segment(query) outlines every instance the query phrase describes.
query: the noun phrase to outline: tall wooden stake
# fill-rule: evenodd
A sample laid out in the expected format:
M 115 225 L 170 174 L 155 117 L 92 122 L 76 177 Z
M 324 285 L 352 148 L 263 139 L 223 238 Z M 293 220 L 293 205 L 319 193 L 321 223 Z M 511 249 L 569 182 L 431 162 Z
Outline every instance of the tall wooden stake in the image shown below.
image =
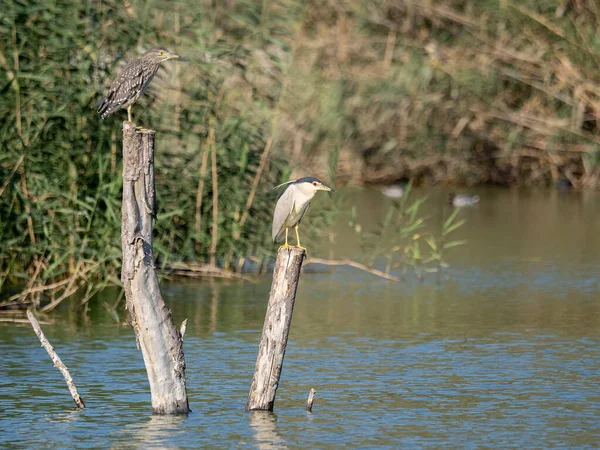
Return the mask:
M 272 411 L 279 382 L 286 348 L 300 273 L 305 254 L 304 249 L 294 248 L 282 248 L 278 252 L 273 275 L 273 280 L 261 339 L 252 382 L 245 410 L 261 410 Z
M 182 334 L 175 328 L 171 313 L 161 295 L 155 270 L 152 240 L 152 221 L 156 214 L 156 206 L 154 171 L 154 142 L 155 132 L 151 130 L 137 130 L 134 123 L 124 121 L 123 126 L 123 184 L 122 229 L 121 233 L 123 256 L 121 276 L 125 291 L 127 308 L 130 312 L 132 325 L 135 331 L 138 348 L 142 353 L 148 376 L 150 386 L 153 412 L 159 414 L 187 414 L 189 410 L 185 379 L 185 364 Z

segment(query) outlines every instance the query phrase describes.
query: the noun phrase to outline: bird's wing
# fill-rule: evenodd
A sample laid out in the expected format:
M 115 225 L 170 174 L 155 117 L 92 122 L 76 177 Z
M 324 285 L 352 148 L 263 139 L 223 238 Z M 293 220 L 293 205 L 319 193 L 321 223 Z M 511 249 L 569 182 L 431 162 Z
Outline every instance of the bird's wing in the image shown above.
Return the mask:
M 307 214 L 310 209 L 311 205 L 311 201 L 310 203 L 309 201 L 302 212 L 302 214 L 300 217 L 298 221 L 298 224 L 302 221 L 303 217 Z
M 295 187 L 291 186 L 288 186 L 279 198 L 276 205 L 273 218 L 272 237 L 275 242 L 281 239 L 281 235 L 285 230 L 285 223 L 294 206 L 293 192 Z
M 142 70 L 132 64 L 128 64 L 114 81 L 105 98 L 99 101 L 100 106 L 98 112 L 104 118 L 110 115 L 119 109 L 124 105 L 128 104 L 130 100 L 135 99 L 136 95 L 142 87 Z

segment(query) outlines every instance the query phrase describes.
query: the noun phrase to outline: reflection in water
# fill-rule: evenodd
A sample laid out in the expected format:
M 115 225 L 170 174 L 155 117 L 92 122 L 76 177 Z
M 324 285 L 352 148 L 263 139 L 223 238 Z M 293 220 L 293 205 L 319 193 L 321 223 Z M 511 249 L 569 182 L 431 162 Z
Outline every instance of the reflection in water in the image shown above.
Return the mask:
M 285 441 L 278 435 L 276 427 L 277 417 L 274 413 L 265 411 L 254 411 L 249 413 L 250 421 L 250 426 L 255 430 L 255 439 L 259 449 L 286 449 L 288 448 Z
M 219 286 L 216 282 L 214 278 L 210 278 L 209 282 L 211 294 L 210 315 L 209 321 L 210 325 L 209 332 L 215 332 L 216 330 L 218 313 L 219 295 Z
M 169 449 L 174 448 L 172 442 L 176 435 L 184 432 L 181 426 L 185 421 L 187 416 L 183 415 L 151 415 L 148 420 L 130 424 L 124 427 L 121 433 L 128 436 L 129 442 L 134 444 L 138 448 Z M 110 448 L 116 449 L 122 448 L 122 445 L 115 445 Z
M 75 409 L 66 412 L 62 412 L 52 417 L 49 421 L 52 421 L 65 423 L 74 422 L 80 419 L 80 414 L 84 409 L 74 408 Z

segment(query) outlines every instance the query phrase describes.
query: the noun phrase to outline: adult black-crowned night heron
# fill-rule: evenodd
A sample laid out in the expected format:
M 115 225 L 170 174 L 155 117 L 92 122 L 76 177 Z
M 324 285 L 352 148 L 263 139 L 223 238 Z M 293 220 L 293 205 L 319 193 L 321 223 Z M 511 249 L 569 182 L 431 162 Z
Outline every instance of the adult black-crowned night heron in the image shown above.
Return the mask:
M 285 189 L 277 201 L 274 213 L 272 231 L 272 237 L 274 242 L 280 242 L 285 235 L 285 244 L 281 247 L 290 247 L 288 243 L 288 232 L 291 227 L 295 228 L 296 236 L 296 246 L 302 248 L 300 242 L 298 231 L 298 226 L 304 216 L 309 210 L 311 201 L 319 190 L 334 192 L 335 190 L 325 185 L 319 180 L 313 177 L 305 177 L 294 181 L 286 182 L 274 188 L 276 189 L 285 185 Z
M 181 58 L 178 54 L 173 53 L 162 47 L 157 47 L 143 53 L 139 59 L 127 63 L 118 76 L 113 82 L 106 96 L 96 104 L 99 106 L 98 111 L 103 119 L 121 108 L 127 108 L 128 116 L 128 121 L 132 122 L 131 115 L 131 107 L 135 103 L 145 90 L 155 75 L 162 62 L 171 59 L 177 59 Z

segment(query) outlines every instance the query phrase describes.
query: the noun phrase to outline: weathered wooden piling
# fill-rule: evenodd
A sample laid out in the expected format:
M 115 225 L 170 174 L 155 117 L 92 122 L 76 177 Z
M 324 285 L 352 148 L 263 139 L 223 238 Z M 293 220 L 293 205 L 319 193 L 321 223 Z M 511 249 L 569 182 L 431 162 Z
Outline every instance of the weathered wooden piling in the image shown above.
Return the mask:
M 159 414 L 185 414 L 189 412 L 185 378 L 185 362 L 183 350 L 183 340 L 181 334 L 174 325 L 171 313 L 161 295 L 154 265 L 154 257 L 152 241 L 152 221 L 156 214 L 156 204 L 154 170 L 154 152 L 155 132 L 151 130 L 137 130 L 134 123 L 125 121 L 123 125 L 123 183 L 122 228 L 121 232 L 123 256 L 121 277 L 126 295 L 126 305 L 130 313 L 132 326 L 135 331 L 138 348 L 142 353 L 148 376 L 150 386 L 153 412 Z
M 279 382 L 290 328 L 296 293 L 302 265 L 305 255 L 304 249 L 296 248 L 280 248 L 277 254 L 269 300 L 253 378 L 246 406 L 246 411 L 255 410 L 272 411 Z

